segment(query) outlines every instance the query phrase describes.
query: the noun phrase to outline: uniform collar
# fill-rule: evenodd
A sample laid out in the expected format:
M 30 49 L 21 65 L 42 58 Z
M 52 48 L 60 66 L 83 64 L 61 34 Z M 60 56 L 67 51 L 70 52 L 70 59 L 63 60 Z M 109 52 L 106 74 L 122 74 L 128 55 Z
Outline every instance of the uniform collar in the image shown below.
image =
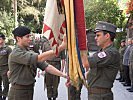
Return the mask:
M 16 46 L 16 47 L 21 49 L 24 50 L 28 51 L 28 48 L 22 48 L 21 46 L 17 45 Z
M 105 48 L 100 50 L 100 51 L 104 51 L 108 49 L 109 49 L 114 46 L 114 43 L 110 44 L 109 46 Z

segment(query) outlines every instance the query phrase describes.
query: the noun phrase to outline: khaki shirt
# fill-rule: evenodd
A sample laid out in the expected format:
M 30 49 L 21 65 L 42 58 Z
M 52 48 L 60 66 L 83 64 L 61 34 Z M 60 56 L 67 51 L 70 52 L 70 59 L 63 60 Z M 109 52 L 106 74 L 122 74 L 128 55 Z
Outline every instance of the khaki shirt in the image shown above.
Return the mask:
M 51 60 L 46 60 L 49 61 L 54 61 L 52 62 L 56 61 L 54 62 L 61 61 L 63 59 L 65 59 L 65 50 L 61 52 L 60 52 L 58 56 L 50 59 Z M 43 52 L 47 52 L 45 51 L 51 50 L 51 47 L 49 42 L 45 37 L 45 40 L 43 44 L 42 51 Z
M 36 72 L 37 68 L 40 68 L 41 70 L 45 70 L 45 68 L 49 65 L 45 62 L 37 62 L 37 58 L 38 54 L 33 52 L 34 51 L 27 51 L 27 49 L 22 48 L 18 46 L 16 46 L 13 50 L 9 57 L 9 62 L 8 60 L 10 74 L 9 79 L 10 83 L 22 85 L 29 85 L 34 84 L 35 80 Z
M 108 88 L 112 88 L 113 87 L 113 83 L 116 77 L 118 70 L 118 68 L 120 64 L 120 57 L 119 53 L 115 47 L 113 45 L 113 44 L 108 47 L 100 51 L 95 53 L 94 55 L 93 53 L 93 56 L 89 58 L 90 67 L 90 71 L 88 75 L 88 86 L 89 88 L 94 87 Z
M 8 59 L 10 52 L 11 54 L 12 49 L 9 47 L 5 45 L 6 46 L 1 47 L 0 50 L 0 73 L 3 72 L 7 72 L 8 70 Z

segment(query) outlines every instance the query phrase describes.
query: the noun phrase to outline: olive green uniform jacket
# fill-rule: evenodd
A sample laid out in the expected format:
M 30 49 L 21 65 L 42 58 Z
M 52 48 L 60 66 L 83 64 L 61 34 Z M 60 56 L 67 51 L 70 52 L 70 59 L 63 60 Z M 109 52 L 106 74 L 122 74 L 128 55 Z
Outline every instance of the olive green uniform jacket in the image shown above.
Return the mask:
M 91 88 L 106 88 L 111 89 L 113 86 L 113 84 L 117 74 L 119 65 L 120 65 L 120 56 L 118 51 L 114 46 L 112 43 L 111 45 L 102 50 L 101 50 L 98 52 L 94 53 L 92 57 L 89 58 L 90 67 L 90 71 L 87 78 L 88 80 L 88 89 Z M 91 99 L 96 97 L 92 97 L 92 98 L 88 100 L 98 100 L 98 99 L 93 99 Z M 100 98 L 99 99 L 100 100 L 105 100 Z M 89 95 L 90 97 L 90 93 L 88 93 Z M 113 99 L 109 99 L 107 100 L 111 100 Z M 101 95 L 100 93 L 99 95 Z
M 7 75 L 7 71 L 9 70 L 8 65 L 8 59 L 10 52 L 11 54 L 12 49 L 9 47 L 5 45 L 4 46 L 0 48 L 0 96 L 5 96 L 6 97 L 8 93 L 9 87 L 9 81 Z M 3 87 L 4 87 L 2 91 L 2 84 L 3 82 Z
M 45 70 L 45 68 L 49 65 L 45 62 L 37 62 L 37 59 L 38 53 L 34 53 L 33 51 L 28 51 L 28 49 L 22 48 L 21 47 L 17 45 L 13 50 L 9 57 L 9 60 L 8 61 L 10 74 L 9 77 L 9 81 L 11 84 L 11 86 L 10 91 L 8 96 L 8 100 L 32 100 L 33 98 L 33 93 L 34 89 L 33 89 L 35 81 L 36 72 L 37 68 L 40 68 L 41 70 Z M 26 86 L 33 86 L 30 89 Z M 21 90 L 20 88 L 21 86 Z

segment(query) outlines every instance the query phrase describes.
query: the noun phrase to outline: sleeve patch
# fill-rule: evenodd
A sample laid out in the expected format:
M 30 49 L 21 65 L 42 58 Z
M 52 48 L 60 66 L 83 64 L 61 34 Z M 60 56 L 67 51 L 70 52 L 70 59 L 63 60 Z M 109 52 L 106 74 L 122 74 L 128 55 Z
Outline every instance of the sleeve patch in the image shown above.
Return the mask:
M 98 56 L 99 58 L 103 58 L 107 56 L 105 52 L 104 51 L 99 53 L 98 52 Z

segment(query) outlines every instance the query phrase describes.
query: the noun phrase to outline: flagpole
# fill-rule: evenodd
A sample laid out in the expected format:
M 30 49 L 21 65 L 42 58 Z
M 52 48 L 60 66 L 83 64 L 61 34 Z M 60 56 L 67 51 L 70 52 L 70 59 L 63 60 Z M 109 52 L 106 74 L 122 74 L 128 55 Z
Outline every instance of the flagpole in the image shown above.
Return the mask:
M 68 51 L 66 51 L 66 68 L 67 72 L 66 70 L 67 74 L 68 76 L 69 74 L 69 60 L 68 55 Z M 70 100 L 70 88 L 68 86 L 67 90 L 68 88 L 68 100 Z

